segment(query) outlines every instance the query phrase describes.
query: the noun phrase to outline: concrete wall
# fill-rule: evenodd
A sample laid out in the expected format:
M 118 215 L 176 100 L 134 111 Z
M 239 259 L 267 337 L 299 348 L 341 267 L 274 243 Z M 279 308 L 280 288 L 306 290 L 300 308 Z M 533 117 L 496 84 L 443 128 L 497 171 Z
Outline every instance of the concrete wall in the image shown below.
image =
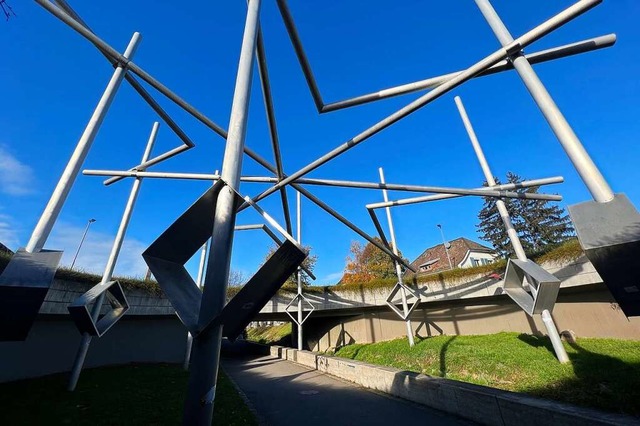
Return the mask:
M 86 367 L 132 363 L 132 362 L 147 363 L 163 362 L 178 363 L 183 361 L 186 347 L 186 330 L 177 317 L 168 300 L 161 296 L 140 290 L 125 291 L 131 308 L 128 313 L 102 337 L 93 339 L 85 363 Z M 71 319 L 66 308 L 72 301 L 91 287 L 92 285 L 56 280 L 50 289 L 27 339 L 23 342 L 0 342 L 0 382 L 9 381 L 68 371 L 71 369 L 81 336 Z
M 636 417 L 603 412 L 596 410 L 538 398 L 526 395 L 463 382 L 404 371 L 394 368 L 374 365 L 352 360 L 320 355 L 309 352 L 275 346 L 270 346 L 271 356 L 297 363 L 314 370 L 325 373 L 376 391 L 385 393 L 461 417 L 487 426 L 535 426 L 540 425 L 571 426 L 576 425 L 587 426 L 640 425 Z
M 470 300 L 456 300 L 421 304 L 411 317 L 414 334 L 423 338 L 435 335 L 459 335 L 490 334 L 504 331 L 534 334 L 545 334 L 545 328 L 539 317 L 532 318 L 527 315 L 507 296 L 495 296 L 488 298 L 478 298 Z M 560 331 L 570 330 L 580 337 L 592 337 L 630 339 L 640 339 L 640 318 L 627 319 L 617 306 L 604 285 L 594 285 L 587 288 L 561 290 L 553 315 Z M 322 351 L 352 343 L 371 343 L 399 338 L 406 336 L 406 326 L 396 315 L 387 309 L 371 309 L 358 315 L 335 317 L 311 317 L 305 324 L 305 332 L 307 347 L 315 351 Z

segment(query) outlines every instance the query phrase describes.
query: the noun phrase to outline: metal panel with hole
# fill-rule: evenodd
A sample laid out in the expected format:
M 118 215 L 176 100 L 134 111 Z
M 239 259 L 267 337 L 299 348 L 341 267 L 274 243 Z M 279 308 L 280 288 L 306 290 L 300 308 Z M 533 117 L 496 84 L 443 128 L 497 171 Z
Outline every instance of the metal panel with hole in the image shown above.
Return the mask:
M 68 306 L 68 310 L 80 333 L 87 333 L 92 336 L 100 337 L 110 329 L 129 309 L 129 305 L 121 285 L 118 281 L 110 281 L 103 284 L 99 284 L 93 287 Z M 99 296 L 106 292 L 106 297 L 111 307 L 110 310 L 96 321 L 93 320 L 91 313 L 91 306 L 95 303 Z

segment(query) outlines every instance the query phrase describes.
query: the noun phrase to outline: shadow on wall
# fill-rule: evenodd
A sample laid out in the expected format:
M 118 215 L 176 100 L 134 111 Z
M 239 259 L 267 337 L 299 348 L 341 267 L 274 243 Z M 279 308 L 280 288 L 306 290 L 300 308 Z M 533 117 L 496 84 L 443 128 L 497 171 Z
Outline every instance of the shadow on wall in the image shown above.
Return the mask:
M 640 390 L 637 385 L 640 381 L 640 363 L 629 363 L 614 357 L 593 352 L 586 349 L 570 338 L 568 344 L 574 351 L 568 350 L 572 370 L 575 376 L 551 383 L 544 387 L 533 387 L 525 389 L 525 393 L 543 398 L 566 401 L 578 405 L 597 407 L 607 410 L 639 416 L 640 412 Z M 522 341 L 534 347 L 543 347 L 554 355 L 553 345 L 547 336 L 534 336 L 523 334 L 517 337 Z

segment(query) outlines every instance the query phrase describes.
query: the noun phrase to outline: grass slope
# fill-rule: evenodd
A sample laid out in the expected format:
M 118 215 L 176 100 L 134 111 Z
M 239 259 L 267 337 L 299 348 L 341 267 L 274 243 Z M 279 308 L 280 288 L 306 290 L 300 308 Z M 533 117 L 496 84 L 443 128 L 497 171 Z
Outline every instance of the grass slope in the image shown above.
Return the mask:
M 0 384 L 0 423 L 9 425 L 180 425 L 188 375 L 178 365 L 156 365 L 135 365 L 90 369 L 84 370 L 76 391 L 72 393 L 66 391 L 67 374 L 58 374 L 40 378 Z M 227 377 L 221 371 L 218 379 L 214 417 L 215 424 L 244 426 L 257 424 L 256 419 L 246 406 Z
M 252 328 L 247 328 L 247 340 L 253 341 L 258 343 L 267 344 L 280 344 L 287 347 L 291 341 L 292 326 L 290 322 L 285 324 L 273 326 L 264 326 Z
M 483 385 L 596 408 L 640 416 L 640 341 L 631 341 L 581 338 L 574 344 L 565 343 L 572 364 L 562 365 L 556 360 L 549 338 L 515 333 L 499 333 L 494 335 L 474 336 L 439 336 L 417 341 L 414 347 L 410 348 L 406 339 L 370 344 L 358 344 L 346 346 L 338 350 L 335 355 L 340 357 Z

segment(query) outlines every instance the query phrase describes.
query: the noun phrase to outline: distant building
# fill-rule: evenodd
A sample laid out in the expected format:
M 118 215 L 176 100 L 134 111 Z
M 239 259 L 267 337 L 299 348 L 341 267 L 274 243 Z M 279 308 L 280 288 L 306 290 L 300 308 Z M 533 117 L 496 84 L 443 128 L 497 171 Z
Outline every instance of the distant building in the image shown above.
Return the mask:
M 499 257 L 495 250 L 466 238 L 461 237 L 449 242 L 450 246 L 448 250 L 449 259 L 447 256 L 447 251 L 442 243 L 427 249 L 410 264 L 415 268 L 418 274 L 427 274 L 444 271 L 452 268 L 464 268 L 484 265 L 491 263 Z M 449 258 L 451 259 L 451 265 L 450 267 Z

